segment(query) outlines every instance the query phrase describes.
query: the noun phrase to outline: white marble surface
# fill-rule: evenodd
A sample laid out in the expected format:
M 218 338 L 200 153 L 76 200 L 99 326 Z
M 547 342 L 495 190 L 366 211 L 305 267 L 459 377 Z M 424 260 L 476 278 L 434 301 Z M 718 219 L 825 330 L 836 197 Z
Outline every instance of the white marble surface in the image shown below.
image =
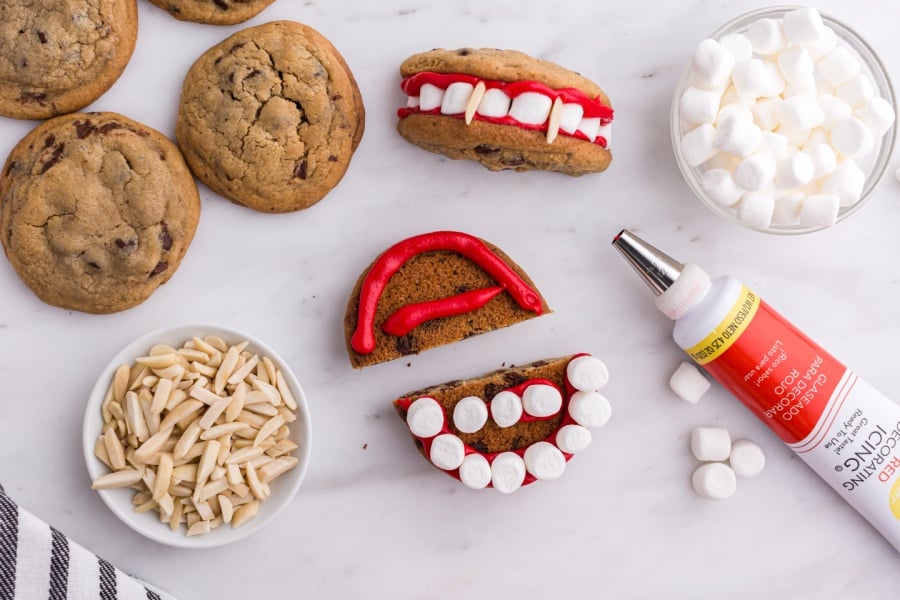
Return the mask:
M 279 0 L 250 24 L 287 17 L 319 28 L 342 51 L 360 83 L 368 114 L 366 134 L 345 179 L 321 204 L 305 212 L 271 217 L 234 206 L 202 187 L 203 214 L 195 241 L 175 277 L 143 305 L 118 315 L 90 316 L 45 306 L 22 285 L 4 260 L 0 268 L 0 481 L 19 503 L 120 566 L 185 598 L 329 597 L 453 598 L 516 597 L 705 598 L 865 598 L 896 589 L 900 581 L 897 552 L 718 385 L 695 407 L 676 400 L 665 382 L 683 356 L 669 339 L 670 324 L 654 311 L 649 293 L 608 245 L 613 234 L 627 226 L 676 256 L 740 278 L 879 388 L 900 398 L 897 388 L 898 184 L 891 176 L 861 212 L 829 231 L 798 237 L 773 237 L 744 230 L 712 215 L 689 193 L 671 155 L 667 120 L 673 87 L 696 42 L 728 19 L 762 4 L 748 1 L 551 2 L 386 0 L 380 2 Z M 81 455 L 80 432 L 84 401 L 102 367 L 127 341 L 164 324 L 202 320 L 231 324 L 265 339 L 292 363 L 311 401 L 315 444 L 307 480 L 291 507 L 274 524 L 239 545 L 204 551 L 174 550 L 141 538 L 117 520 L 91 490 Z M 405 143 L 395 132 L 399 61 L 420 49 L 467 46 L 513 47 L 581 71 L 604 86 L 616 107 L 613 167 L 606 173 L 574 179 L 554 174 L 490 173 L 471 163 L 450 162 Z M 614 418 L 558 482 L 536 484 L 510 497 L 469 491 L 422 461 L 389 402 L 409 389 L 573 351 L 591 351 L 608 361 Z M 505 248 L 537 282 L 556 312 L 525 324 L 360 372 L 350 369 L 344 350 L 341 318 L 355 277 L 379 251 L 405 236 L 441 228 L 461 228 Z M 179 22 L 142 0 L 136 53 L 121 80 L 90 109 L 120 111 L 172 136 L 181 78 L 196 56 L 240 27 L 219 28 Z M 757 479 L 741 481 L 735 498 L 719 503 L 699 499 L 690 489 L 689 430 L 716 423 L 763 445 L 769 465 Z M 895 32 L 900 6 L 889 2 L 822 0 L 818 6 L 851 24 L 878 50 L 895 81 L 900 81 L 900 43 Z M 1 119 L 0 153 L 3 157 L 34 124 Z

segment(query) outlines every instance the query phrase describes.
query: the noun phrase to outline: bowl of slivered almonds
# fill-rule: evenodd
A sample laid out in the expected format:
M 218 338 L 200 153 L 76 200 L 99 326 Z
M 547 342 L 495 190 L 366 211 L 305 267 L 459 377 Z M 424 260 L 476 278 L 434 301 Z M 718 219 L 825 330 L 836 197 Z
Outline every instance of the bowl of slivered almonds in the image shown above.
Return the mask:
M 106 504 L 125 524 L 148 538 L 172 546 L 194 548 L 221 546 L 241 539 L 260 529 L 290 503 L 302 483 L 310 455 L 311 429 L 307 400 L 295 375 L 275 351 L 251 335 L 218 324 L 175 325 L 146 334 L 123 348 L 101 373 L 88 401 L 83 428 L 84 454 L 92 485 Z

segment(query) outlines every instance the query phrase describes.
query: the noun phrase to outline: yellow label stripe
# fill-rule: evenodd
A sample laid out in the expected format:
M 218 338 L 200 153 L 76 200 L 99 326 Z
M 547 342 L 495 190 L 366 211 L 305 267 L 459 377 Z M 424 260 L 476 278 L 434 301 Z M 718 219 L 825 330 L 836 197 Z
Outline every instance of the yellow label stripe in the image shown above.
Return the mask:
M 700 365 L 706 364 L 714 360 L 731 347 L 734 342 L 751 322 L 759 307 L 760 303 L 759 297 L 743 285 L 736 301 L 725 317 L 713 331 L 697 344 L 686 350 L 692 359 Z

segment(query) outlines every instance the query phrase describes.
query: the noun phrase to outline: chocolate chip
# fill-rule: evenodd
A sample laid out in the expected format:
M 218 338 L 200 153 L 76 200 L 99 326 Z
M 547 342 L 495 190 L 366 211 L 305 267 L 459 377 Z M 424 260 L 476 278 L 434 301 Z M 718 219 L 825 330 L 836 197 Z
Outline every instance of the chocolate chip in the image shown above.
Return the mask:
M 45 140 L 44 147 L 45 149 L 51 146 L 55 143 L 55 135 L 53 134 L 49 134 Z
M 410 334 L 396 338 L 396 350 L 402 355 L 406 355 L 416 353 L 418 351 L 416 339 Z
M 9 164 L 6 171 L 6 176 L 9 176 L 13 170 L 17 167 L 17 162 L 14 160 L 9 162 Z
M 88 265 L 93 268 L 99 271 L 100 267 L 97 263 L 93 262 L 88 262 Z
M 96 128 L 88 118 L 84 121 L 77 120 L 73 124 L 76 131 L 76 135 L 79 139 L 83 139 L 90 135 Z
M 472 441 L 469 445 L 474 449 L 479 452 L 484 454 L 488 453 L 488 447 L 484 442 L 480 441 Z
M 328 158 L 328 161 L 332 162 L 336 162 L 338 161 L 338 157 L 334 155 L 330 155 Z
M 137 245 L 137 240 L 132 239 L 126 240 L 121 239 L 117 238 L 114 243 L 120 249 L 134 249 Z
M 258 69 L 254 69 L 247 75 L 245 79 L 249 79 L 257 76 L 263 74 L 261 73 L 263 72 Z
M 474 147 L 474 153 L 482 155 L 492 154 L 498 152 L 500 149 L 496 147 L 483 144 L 480 144 Z
M 28 66 L 28 62 L 26 58 L 22 58 L 21 63 L 21 67 L 23 68 L 27 68 Z
M 342 99 L 342 95 L 338 94 L 335 94 L 331 96 L 331 100 L 335 102 Z
M 227 10 L 229 8 L 225 1 L 223 0 L 213 0 L 213 3 L 218 7 L 223 10 Z
M 105 135 L 112 131 L 124 128 L 123 124 L 116 122 L 111 122 L 104 124 L 95 130 L 96 132 L 102 135 Z
M 513 372 L 509 372 L 504 375 L 504 380 L 508 388 L 509 387 L 513 387 L 521 384 L 528 380 L 523 374 Z
M 228 79 L 229 83 L 233 84 L 234 82 L 234 80 L 235 72 L 233 71 L 229 73 Z
M 490 400 L 504 389 L 504 386 L 494 383 L 490 383 L 485 385 L 484 389 L 485 397 Z
M 154 267 L 149 276 L 150 277 L 160 274 L 168 268 L 167 262 L 161 261 Z
M 47 40 L 46 34 L 42 31 L 38 30 L 37 33 L 38 38 L 41 44 L 46 44 Z
M 526 440 L 523 439 L 522 436 L 516 436 L 513 440 L 511 446 L 513 450 L 517 450 L 526 445 Z
M 462 294 L 468 292 L 471 288 L 465 285 L 461 285 L 456 287 L 455 292 L 457 294 Z
M 25 103 L 36 103 L 45 106 L 46 104 L 47 95 L 44 93 L 22 92 L 19 97 L 19 101 Z
M 294 171 L 294 176 L 302 180 L 306 180 L 308 173 L 308 163 L 306 159 L 303 159 L 297 166 Z
M 53 152 L 48 160 L 43 165 L 40 174 L 44 173 L 60 161 L 63 153 L 65 144 L 61 143 L 55 147 Z
M 513 167 L 518 166 L 524 165 L 527 161 L 520 155 L 514 155 L 509 158 L 501 160 L 502 164 Z
M 171 249 L 173 241 L 173 239 L 167 228 L 165 223 L 163 223 L 161 232 L 159 234 L 159 240 L 163 249 L 163 250 L 167 251 Z
M 461 49 L 457 51 L 457 54 L 460 56 L 467 56 L 470 54 L 470 50 L 468 49 Z

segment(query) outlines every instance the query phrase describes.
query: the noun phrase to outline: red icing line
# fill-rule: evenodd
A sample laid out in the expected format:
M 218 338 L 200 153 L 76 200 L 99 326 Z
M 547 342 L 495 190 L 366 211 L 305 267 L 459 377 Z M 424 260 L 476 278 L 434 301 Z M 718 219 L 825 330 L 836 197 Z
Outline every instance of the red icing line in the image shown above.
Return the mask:
M 390 315 L 384 322 L 381 327 L 384 332 L 396 336 L 405 335 L 424 322 L 438 318 L 464 314 L 479 309 L 504 290 L 501 286 L 495 286 L 471 291 L 445 298 L 403 306 Z
M 369 354 L 375 349 L 374 320 L 380 298 L 390 278 L 409 260 L 415 256 L 430 251 L 453 251 L 471 260 L 486 271 L 506 291 L 510 294 L 520 307 L 540 315 L 543 309 L 540 296 L 518 274 L 479 239 L 464 233 L 447 231 L 424 234 L 403 240 L 386 250 L 375 262 L 364 279 L 360 292 L 357 326 L 350 340 L 351 347 L 360 354 Z

